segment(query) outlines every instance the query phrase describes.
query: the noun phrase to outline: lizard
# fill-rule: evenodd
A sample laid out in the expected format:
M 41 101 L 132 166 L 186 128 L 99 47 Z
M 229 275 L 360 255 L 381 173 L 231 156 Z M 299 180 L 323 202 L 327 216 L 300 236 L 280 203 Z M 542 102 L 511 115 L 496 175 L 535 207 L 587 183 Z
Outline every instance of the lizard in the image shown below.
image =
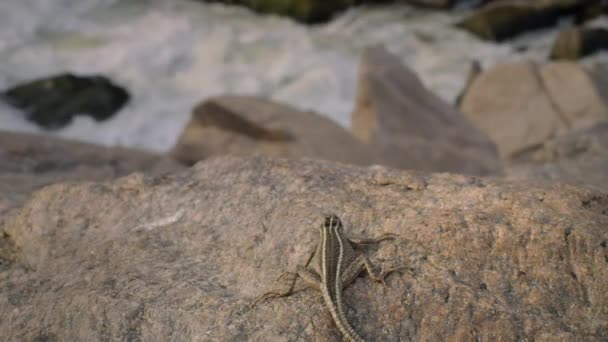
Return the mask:
M 284 272 L 278 277 L 277 281 L 287 276 L 291 276 L 290 287 L 286 290 L 272 290 L 257 297 L 251 306 L 252 309 L 260 302 L 269 298 L 284 297 L 292 294 L 298 277 L 302 278 L 309 286 L 321 292 L 325 303 L 337 327 L 342 334 L 345 340 L 355 342 L 366 342 L 357 333 L 346 318 L 342 295 L 343 289 L 353 282 L 358 275 L 365 269 L 373 280 L 382 283 L 386 289 L 385 277 L 390 273 L 403 268 L 399 267 L 388 269 L 379 273 L 374 272 L 372 264 L 366 256 L 362 255 L 355 257 L 353 245 L 378 243 L 385 240 L 391 240 L 395 238 L 396 234 L 385 234 L 376 238 L 349 238 L 344 235 L 342 221 L 335 215 L 328 215 L 320 227 L 320 240 L 317 244 L 316 249 L 312 252 L 303 267 L 298 265 L 295 272 Z

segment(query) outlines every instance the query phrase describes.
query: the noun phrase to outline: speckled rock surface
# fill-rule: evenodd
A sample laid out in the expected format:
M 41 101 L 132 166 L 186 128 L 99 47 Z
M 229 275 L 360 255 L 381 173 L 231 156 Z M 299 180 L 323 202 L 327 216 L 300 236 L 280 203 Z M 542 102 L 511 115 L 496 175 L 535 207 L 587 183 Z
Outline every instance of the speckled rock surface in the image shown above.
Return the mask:
M 357 331 L 368 340 L 465 341 L 482 340 L 586 341 L 608 339 L 608 196 L 604 193 L 563 185 L 539 186 L 449 174 L 424 175 L 376 167 L 366 168 L 310 160 L 292 161 L 259 157 L 251 159 L 229 158 L 211 159 L 181 173 L 158 177 L 135 174 L 109 182 L 51 185 L 35 193 L 23 207 L 0 220 L 4 243 L 0 247 L 4 254 L 10 244 L 12 259 L 0 266 L 0 340 L 259 341 L 338 341 L 342 340 L 317 292 L 307 290 L 248 309 L 252 299 L 269 288 L 280 273 L 302 263 L 315 244 L 323 213 L 334 212 L 344 219 L 346 234 L 363 236 L 396 233 L 399 239 L 362 250 L 378 265 L 407 265 L 406 271 L 388 276 L 386 291 L 362 275 L 345 291 L 346 314 Z

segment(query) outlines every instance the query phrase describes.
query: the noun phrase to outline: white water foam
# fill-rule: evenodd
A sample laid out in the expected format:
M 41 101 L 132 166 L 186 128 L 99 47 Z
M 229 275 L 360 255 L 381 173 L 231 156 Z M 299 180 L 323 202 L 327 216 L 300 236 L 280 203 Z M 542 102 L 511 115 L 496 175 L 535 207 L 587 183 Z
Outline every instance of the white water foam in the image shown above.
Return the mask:
M 87 117 L 79 117 L 67 127 L 51 134 L 113 146 L 118 145 L 165 151 L 171 148 L 189 118 L 194 105 L 211 96 L 223 94 L 259 95 L 325 115 L 348 127 L 356 93 L 358 65 L 361 51 L 368 45 L 383 44 L 417 72 L 428 87 L 451 103 L 462 89 L 472 59 L 479 60 L 486 67 L 498 62 L 518 58 L 544 60 L 556 31 L 546 30 L 523 36 L 507 44 L 484 42 L 452 26 L 463 13 L 432 12 L 401 5 L 353 8 L 326 24 L 308 27 L 285 18 L 257 15 L 244 8 L 203 3 L 187 0 L 1 0 L 0 8 L 0 90 L 27 80 L 67 71 L 82 74 L 101 73 L 128 89 L 132 96 L 131 102 L 110 120 L 99 123 Z M 43 131 L 22 118 L 20 112 L 0 104 L 0 129 L 37 132 Z

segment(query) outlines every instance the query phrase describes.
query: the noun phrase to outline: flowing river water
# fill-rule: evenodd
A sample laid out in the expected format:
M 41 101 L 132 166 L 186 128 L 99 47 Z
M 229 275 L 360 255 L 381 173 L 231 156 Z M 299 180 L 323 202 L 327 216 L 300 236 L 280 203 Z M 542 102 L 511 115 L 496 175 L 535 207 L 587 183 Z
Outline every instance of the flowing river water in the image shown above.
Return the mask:
M 278 16 L 257 15 L 244 8 L 184 0 L 1 0 L 0 5 L 0 90 L 31 79 L 68 71 L 80 74 L 102 74 L 128 89 L 132 96 L 130 103 L 111 119 L 100 123 L 81 115 L 69 126 L 51 134 L 112 146 L 118 145 L 164 151 L 171 148 L 188 120 L 193 106 L 210 96 L 224 94 L 260 95 L 304 109 L 316 111 L 348 127 L 356 93 L 360 53 L 366 46 L 382 44 L 418 73 L 425 85 L 447 101 L 452 103 L 463 87 L 472 59 L 479 60 L 485 68 L 501 61 L 523 58 L 544 61 L 558 30 L 554 29 L 535 31 L 503 44 L 482 41 L 463 31 L 454 28 L 453 24 L 465 14 L 461 11 L 447 12 L 423 10 L 403 5 L 391 5 L 353 8 L 324 25 L 306 26 Z M 0 129 L 30 132 L 43 131 L 24 119 L 21 113 L 0 103 Z

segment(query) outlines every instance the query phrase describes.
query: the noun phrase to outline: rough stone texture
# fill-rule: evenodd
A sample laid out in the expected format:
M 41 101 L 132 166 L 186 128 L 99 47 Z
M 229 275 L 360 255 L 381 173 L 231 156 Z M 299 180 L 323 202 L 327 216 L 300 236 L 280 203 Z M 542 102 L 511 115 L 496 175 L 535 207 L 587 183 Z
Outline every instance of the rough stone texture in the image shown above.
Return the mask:
M 389 275 L 386 293 L 366 277 L 359 277 L 345 292 L 346 315 L 363 338 L 380 341 L 414 340 L 419 341 L 598 341 L 608 339 L 608 194 L 569 186 L 493 181 L 476 177 L 444 174 L 422 175 L 377 167 L 363 168 L 318 161 L 292 161 L 259 157 L 251 159 L 221 158 L 208 160 L 179 174 L 153 178 L 136 174 L 108 183 L 57 184 L 38 191 L 22 209 L 4 220 L 2 227 L 15 252 L 14 262 L 0 269 L 0 340 L 116 340 L 145 341 L 168 340 L 207 341 L 340 341 L 340 336 L 318 294 L 307 289 L 288 298 L 269 300 L 250 312 L 248 306 L 254 297 L 268 289 L 279 274 L 303 262 L 317 240 L 323 213 L 334 212 L 344 219 L 347 234 L 363 236 L 396 233 L 399 239 L 363 250 L 378 265 L 408 265 L 405 273 Z
M 499 41 L 507 39 L 526 31 L 555 25 L 560 17 L 567 14 L 576 14 L 584 10 L 586 6 L 599 2 L 599 0 L 536 0 L 532 1 L 526 0 L 502 0 L 498 1 L 491 1 L 456 25 L 470 32 L 483 39 Z
M 433 171 L 445 171 L 474 174 L 486 174 L 497 173 L 500 169 L 495 146 L 486 135 L 477 129 L 458 111 L 425 88 L 414 72 L 407 68 L 393 55 L 381 47 L 371 47 L 364 52 L 360 68 L 359 86 L 355 109 L 352 115 L 352 128 L 355 136 L 379 150 L 386 164 L 394 167 Z
M 576 60 L 599 51 L 608 49 L 608 30 L 604 28 L 594 28 L 575 27 L 571 28 L 562 29 L 555 41 L 550 54 L 551 59 L 560 60 Z
M 4 211 L 22 204 L 32 192 L 46 185 L 58 182 L 70 181 L 95 180 L 100 181 L 123 176 L 136 171 L 141 171 L 156 175 L 171 171 L 179 170 L 184 168 L 169 158 L 141 151 L 121 148 L 110 148 L 46 136 L 0 131 L 0 217 Z
M 576 185 L 591 187 L 608 193 L 608 122 L 604 121 L 592 127 L 572 132 L 562 137 L 555 138 L 544 143 L 539 147 L 521 154 L 507 170 L 507 177 L 513 179 L 525 179 L 537 182 L 563 182 Z
M 190 165 L 200 160 L 216 155 L 270 155 L 297 158 L 309 157 L 363 165 L 373 164 L 375 159 L 368 147 L 358 141 L 347 131 L 332 121 L 314 113 L 299 111 L 291 107 L 259 98 L 240 96 L 221 96 L 209 99 L 195 108 L 190 121 L 184 130 L 172 152 L 173 156 L 183 163 Z
M 460 108 L 475 125 L 490 136 L 497 144 L 502 158 L 509 159 L 528 149 L 537 147 L 551 138 L 564 134 L 570 130 L 588 127 L 608 118 L 608 107 L 605 96 L 598 85 L 600 75 L 591 77 L 590 73 L 577 64 L 568 62 L 556 62 L 540 66 L 526 62 L 513 63 L 498 65 L 476 77 L 463 98 Z
M 31 81 L 18 85 L 0 93 L 0 98 L 12 105 L 25 111 L 25 118 L 43 127 L 49 129 L 57 129 L 68 125 L 76 115 L 88 115 L 98 121 L 102 121 L 108 119 L 127 103 L 130 97 L 126 90 L 114 84 L 106 77 L 97 75 L 85 76 L 78 76 L 68 73 Z

